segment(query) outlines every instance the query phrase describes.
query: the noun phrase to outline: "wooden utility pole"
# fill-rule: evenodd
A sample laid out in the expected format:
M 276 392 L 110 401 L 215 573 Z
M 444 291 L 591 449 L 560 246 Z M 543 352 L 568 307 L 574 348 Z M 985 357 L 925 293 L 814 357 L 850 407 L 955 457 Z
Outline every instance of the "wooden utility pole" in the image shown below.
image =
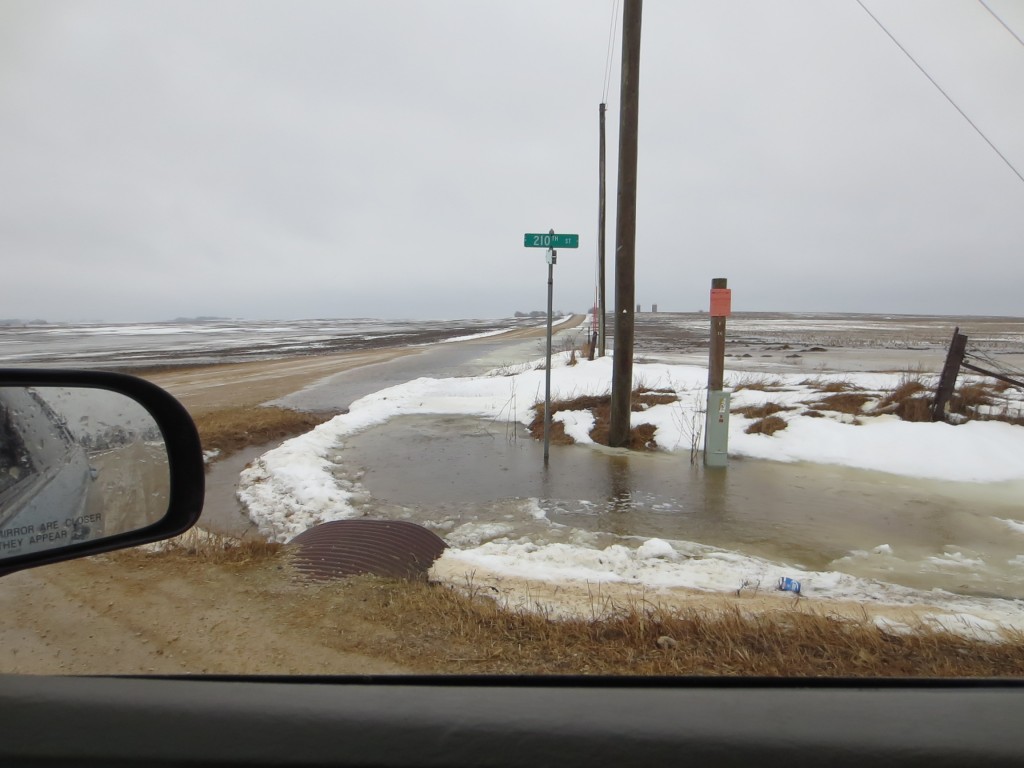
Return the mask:
M 945 405 L 953 395 L 960 369 L 963 364 L 968 338 L 959 332 L 959 327 L 956 327 L 947 353 L 947 357 L 937 386 L 936 393 L 931 409 L 932 421 L 945 421 Z
M 599 313 L 598 324 L 598 338 L 599 356 L 604 357 L 606 353 L 606 330 L 605 259 L 606 201 L 606 141 L 605 124 L 606 104 L 599 104 L 599 206 L 598 259 L 598 309 Z
M 642 0 L 623 0 L 623 37 L 621 67 L 616 239 L 614 352 L 611 408 L 609 434 L 609 446 L 624 447 L 629 443 L 634 333 L 636 201 L 638 139 L 639 78 Z

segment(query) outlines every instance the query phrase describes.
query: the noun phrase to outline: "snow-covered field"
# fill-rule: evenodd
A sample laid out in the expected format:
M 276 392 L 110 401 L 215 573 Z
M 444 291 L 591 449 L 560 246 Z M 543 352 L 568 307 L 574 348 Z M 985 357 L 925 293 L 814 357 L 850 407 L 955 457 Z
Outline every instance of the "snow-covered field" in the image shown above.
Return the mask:
M 147 324 L 49 323 L 0 324 L 0 365 L 19 366 L 114 367 L 118 368 L 175 365 L 200 365 L 401 346 L 414 346 L 484 337 L 538 325 L 535 318 L 439 320 L 321 319 L 270 321 L 199 318 Z
M 614 543 L 585 530 L 562 530 L 542 541 L 510 535 L 515 526 L 491 526 L 487 529 L 452 531 L 451 546 L 434 572 L 455 582 L 485 578 L 539 584 L 633 585 L 646 591 L 646 599 L 680 590 L 737 595 L 747 588 L 769 593 L 783 576 L 800 580 L 803 598 L 821 605 L 845 603 L 915 607 L 915 617 L 949 629 L 987 636 L 999 626 L 1024 630 L 1024 601 L 966 596 L 938 590 L 922 590 L 855 576 L 840 570 L 816 571 L 694 541 L 622 536 Z M 781 462 L 819 462 L 901 475 L 970 484 L 1024 483 L 1024 427 L 989 421 L 957 425 L 903 422 L 893 415 L 869 415 L 874 402 L 901 382 L 902 374 L 864 373 L 801 373 L 772 373 L 766 389 L 752 389 L 750 375 L 733 375 L 726 385 L 748 384 L 733 394 L 732 409 L 772 402 L 794 408 L 777 414 L 788 422 L 787 428 L 770 436 L 744 433 L 753 420 L 734 413 L 729 426 L 729 456 Z M 266 536 L 284 542 L 314 524 L 363 514 L 357 505 L 367 494 L 357 480 L 339 480 L 343 446 L 348 437 L 403 415 L 461 415 L 529 424 L 536 393 L 543 393 L 544 373 L 534 362 L 473 378 L 421 378 L 361 398 L 344 414 L 262 456 L 242 473 L 239 496 Z M 633 413 L 633 423 L 655 424 L 657 445 L 688 464 L 694 425 L 701 423 L 707 374 L 704 367 L 652 363 L 634 365 L 634 384 L 675 391 L 680 401 Z M 611 358 L 569 366 L 561 354 L 551 372 L 554 399 L 609 392 Z M 805 415 L 830 381 L 857 387 L 872 397 L 856 417 L 820 409 L 817 417 Z M 1019 541 L 1019 549 L 999 567 L 1024 574 L 1024 510 L 1001 519 L 1007 536 Z M 555 414 L 580 445 L 571 450 L 589 450 L 590 412 Z M 942 552 L 933 567 L 970 570 L 977 553 Z M 850 553 L 851 557 L 885 558 L 898 556 L 884 540 L 868 551 Z M 544 524 L 545 515 L 534 499 L 523 499 L 520 513 Z M 1024 404 L 1010 389 L 1000 405 L 1013 411 Z M 877 618 L 895 630 L 903 626 L 898 619 Z

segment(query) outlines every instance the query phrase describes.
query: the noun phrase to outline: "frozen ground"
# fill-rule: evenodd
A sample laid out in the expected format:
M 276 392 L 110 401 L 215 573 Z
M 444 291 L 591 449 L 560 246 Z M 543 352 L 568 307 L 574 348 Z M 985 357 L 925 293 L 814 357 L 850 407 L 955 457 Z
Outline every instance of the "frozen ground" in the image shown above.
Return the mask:
M 142 324 L 31 324 L 0 327 L 0 366 L 52 366 L 102 368 L 143 368 L 240 362 L 411 346 L 480 337 L 539 325 L 536 318 L 504 318 L 500 319 L 426 321 L 363 319 L 322 319 L 275 321 L 204 319 Z
M 508 520 L 468 523 L 444 532 L 452 546 L 434 572 L 456 582 L 472 578 L 530 586 L 577 585 L 630 585 L 667 598 L 675 590 L 725 595 L 771 591 L 782 576 L 800 580 L 804 597 L 823 605 L 856 604 L 913 607 L 916 619 L 986 637 L 998 627 L 1024 628 L 1022 600 L 908 586 L 853 574 L 855 561 L 869 559 L 895 564 L 906 554 L 879 535 L 871 547 L 850 552 L 823 571 L 699 541 L 584 530 L 553 521 L 541 498 L 523 498 L 505 508 Z M 1024 514 L 1011 503 L 1024 487 L 1024 428 L 989 421 L 958 425 L 901 422 L 895 416 L 870 416 L 871 400 L 857 417 L 825 411 L 825 418 L 804 415 L 830 380 L 857 386 L 876 399 L 899 384 L 905 373 L 837 371 L 778 361 L 768 390 L 743 388 L 734 394 L 733 409 L 770 400 L 795 409 L 779 413 L 789 426 L 772 436 L 745 434 L 752 420 L 734 413 L 730 423 L 730 456 L 784 463 L 805 462 L 853 467 L 889 475 L 940 480 L 982 489 L 998 488 L 1004 498 L 998 515 L 985 518 L 1010 548 L 981 552 L 950 545 L 920 559 L 921 565 L 954 577 L 962 573 L 966 583 L 989 567 L 1024 578 Z M 352 404 L 350 412 L 266 454 L 242 474 L 240 496 L 265 535 L 284 541 L 318 522 L 365 514 L 368 493 L 357 475 L 345 472 L 345 444 L 364 431 L 406 415 L 473 416 L 495 425 L 528 423 L 533 415 L 530 408 L 543 390 L 543 373 L 534 363 L 505 367 L 486 376 L 441 379 L 421 378 L 371 394 Z M 651 388 L 671 388 L 680 401 L 634 414 L 634 422 L 655 424 L 657 445 L 687 465 L 694 423 L 699 423 L 707 370 L 674 361 L 675 352 L 659 353 L 674 362 L 637 363 L 634 381 Z M 815 354 L 806 339 L 825 340 L 817 333 L 835 333 L 843 320 L 805 321 L 804 337 L 790 323 L 777 326 L 767 317 L 757 342 L 733 343 L 733 355 L 745 348 L 782 347 L 770 355 Z M 552 372 L 555 398 L 608 392 L 611 375 L 609 359 L 567 366 L 564 354 Z M 587 444 L 588 414 L 558 414 L 578 443 L 574 451 L 600 450 Z M 1007 324 L 990 349 L 992 354 L 1020 354 L 1020 324 Z M 941 337 L 952 332 L 947 318 L 943 329 L 935 321 L 916 331 L 912 344 L 933 344 L 929 351 L 941 350 Z M 1021 409 L 1021 397 L 1008 389 L 1002 408 Z M 892 628 L 902 627 L 901 620 L 876 614 Z M 854 331 L 870 336 L 879 329 L 865 326 Z M 731 374 L 733 386 L 749 374 Z M 545 609 L 559 603 L 548 595 Z

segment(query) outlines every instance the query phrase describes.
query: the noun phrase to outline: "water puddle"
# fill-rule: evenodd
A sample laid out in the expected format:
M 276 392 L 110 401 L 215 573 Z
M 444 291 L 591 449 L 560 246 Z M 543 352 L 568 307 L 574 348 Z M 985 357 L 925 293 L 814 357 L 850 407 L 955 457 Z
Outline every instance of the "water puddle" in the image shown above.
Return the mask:
M 203 528 L 221 534 L 240 537 L 251 535 L 258 535 L 258 528 L 246 514 L 236 495 L 240 472 L 252 461 L 259 456 L 276 447 L 280 443 L 271 443 L 260 446 L 252 446 L 214 463 L 209 467 L 205 480 L 205 495 L 202 513 L 198 525 Z
M 516 427 L 468 417 L 402 417 L 346 440 L 342 461 L 347 478 L 356 477 L 369 495 L 359 505 L 370 516 L 415 520 L 432 528 L 455 546 L 473 546 L 493 538 L 527 539 L 539 544 L 568 539 L 583 531 L 597 546 L 653 538 L 696 542 L 813 570 L 833 570 L 922 589 L 940 588 L 965 595 L 1024 598 L 1024 526 L 1011 523 L 1024 520 L 1021 483 L 982 485 L 937 482 L 818 464 L 794 464 L 734 459 L 726 471 L 690 467 L 687 454 L 632 454 L 582 446 L 551 446 L 549 469 L 543 467 L 542 447 Z

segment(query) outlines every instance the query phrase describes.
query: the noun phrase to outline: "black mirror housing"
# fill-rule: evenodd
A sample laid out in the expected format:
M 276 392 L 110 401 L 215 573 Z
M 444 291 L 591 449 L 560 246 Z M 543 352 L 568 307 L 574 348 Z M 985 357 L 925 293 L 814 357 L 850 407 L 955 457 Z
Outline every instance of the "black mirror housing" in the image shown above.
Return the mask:
M 87 411 L 91 398 L 118 396 L 146 417 L 150 433 L 159 432 L 161 489 L 158 512 L 147 518 L 133 517 L 107 528 L 78 524 L 104 519 L 97 506 L 103 504 L 102 494 L 93 493 L 87 508 L 85 496 L 89 493 L 90 478 L 107 477 L 85 455 L 79 442 L 87 442 L 91 453 L 102 454 L 97 445 L 109 449 L 113 433 L 126 443 L 125 430 L 108 418 L 102 421 L 105 443 L 92 433 L 87 441 L 76 440 L 66 414 L 57 414 L 43 398 L 35 397 L 39 413 L 43 413 L 66 443 L 81 455 L 80 492 L 41 498 L 37 490 L 20 494 L 38 497 L 31 509 L 36 521 L 43 515 L 53 516 L 53 521 L 18 525 L 18 512 L 4 508 L 4 493 L 0 493 L 0 544 L 13 542 L 17 535 L 24 541 L 36 541 L 47 535 L 47 541 L 38 548 L 6 546 L 0 553 L 0 576 L 29 568 L 159 541 L 181 534 L 196 524 L 203 507 L 205 474 L 201 445 L 194 423 L 185 408 L 169 393 L 142 378 L 111 372 L 64 369 L 0 369 L 0 392 L 33 393 L 37 390 L 66 393 L 78 396 L 78 414 Z M 8 424 L 8 431 L 0 430 L 0 449 L 19 438 L 17 426 Z M 60 474 L 71 462 L 60 456 L 53 464 L 61 465 L 49 475 Z M 146 496 L 141 484 L 125 497 L 133 499 Z M 47 480 L 37 479 L 35 487 L 46 485 Z M 120 463 L 129 467 L 131 459 L 124 457 Z M 40 512 L 41 504 L 52 507 Z M 38 443 L 33 433 L 32 448 Z

